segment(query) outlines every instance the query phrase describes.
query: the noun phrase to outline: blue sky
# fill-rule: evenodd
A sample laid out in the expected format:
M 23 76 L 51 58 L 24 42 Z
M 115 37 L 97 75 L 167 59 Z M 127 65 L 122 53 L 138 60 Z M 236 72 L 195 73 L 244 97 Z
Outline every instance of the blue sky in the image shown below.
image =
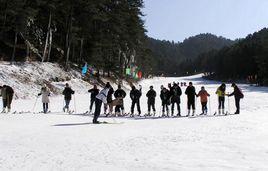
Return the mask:
M 210 33 L 232 39 L 242 38 L 249 34 L 268 26 L 268 0 L 144 0 L 145 6 L 143 12 L 146 16 L 144 17 L 146 28 L 148 31 L 148 35 L 153 38 L 178 41 L 182 41 L 187 37 L 196 35 L 200 33 Z

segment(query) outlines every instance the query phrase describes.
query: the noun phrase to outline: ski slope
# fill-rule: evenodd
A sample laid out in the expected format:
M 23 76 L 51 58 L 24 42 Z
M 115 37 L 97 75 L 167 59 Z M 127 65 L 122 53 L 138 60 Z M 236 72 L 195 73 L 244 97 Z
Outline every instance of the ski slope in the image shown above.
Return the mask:
M 237 115 L 217 117 L 177 118 L 146 119 L 142 118 L 100 118 L 100 121 L 107 121 L 112 124 L 92 125 L 92 116 L 80 114 L 88 110 L 89 96 L 86 89 L 75 90 L 80 93 L 75 95 L 74 99 L 71 103 L 71 108 L 76 111 L 73 115 L 62 114 L 63 96 L 52 97 L 50 106 L 51 114 L 0 114 L 0 170 L 62 170 L 66 171 L 110 170 L 214 170 L 268 170 L 268 89 L 244 85 L 240 85 L 246 97 L 241 102 L 241 114 Z M 160 100 L 159 95 L 160 87 L 174 81 L 179 82 L 183 81 L 187 82 L 192 81 L 198 92 L 203 84 L 211 95 L 211 113 L 217 110 L 217 98 L 215 92 L 220 83 L 203 80 L 200 75 L 190 77 L 170 78 L 156 78 L 141 81 L 143 92 L 141 103 L 143 113 L 147 113 L 147 107 L 145 94 L 150 85 L 154 85 L 158 94 L 157 103 L 157 114 L 160 115 Z M 35 100 L 34 96 L 31 100 L 16 100 L 13 104 L 13 111 L 32 111 Z M 182 115 L 186 115 L 186 97 L 182 94 Z M 125 101 L 126 113 L 130 110 L 129 91 Z M 234 99 L 230 97 L 230 112 L 235 112 Z M 42 107 L 40 99 L 37 99 L 37 105 L 35 112 L 41 111 Z M 201 113 L 201 106 L 198 98 L 197 113 Z M 231 92 L 232 88 L 227 84 L 227 92 Z M 228 110 L 228 99 L 225 104 Z M 185 92 L 185 86 L 181 89 Z

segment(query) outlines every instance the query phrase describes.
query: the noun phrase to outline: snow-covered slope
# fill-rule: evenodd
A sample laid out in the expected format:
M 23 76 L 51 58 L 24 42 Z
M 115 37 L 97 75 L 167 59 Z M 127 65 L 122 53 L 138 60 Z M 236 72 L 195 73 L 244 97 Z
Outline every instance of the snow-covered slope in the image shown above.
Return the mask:
M 89 95 L 85 93 L 77 94 L 71 104 L 72 109 L 77 108 L 76 114 L 68 115 L 61 112 L 63 104 L 63 96 L 56 96 L 51 99 L 50 110 L 55 113 L 45 114 L 26 114 L 20 115 L 0 114 L 0 170 L 86 170 L 193 170 L 264 170 L 268 170 L 268 104 L 268 88 L 251 87 L 246 85 L 240 85 L 246 97 L 241 102 L 241 114 L 237 115 L 217 117 L 177 118 L 163 118 L 155 119 L 133 118 L 99 118 L 113 124 L 91 125 L 92 116 L 78 114 L 88 110 Z M 212 114 L 217 108 L 217 98 L 214 92 L 220 83 L 203 80 L 200 75 L 192 77 L 170 78 L 157 78 L 142 81 L 143 93 L 141 103 L 143 114 L 147 111 L 145 93 L 152 84 L 158 92 L 157 105 L 157 114 L 160 115 L 160 104 L 159 93 L 160 85 L 166 85 L 170 82 L 177 81 L 192 81 L 198 91 L 203 84 L 212 96 L 210 100 Z M 34 100 L 16 100 L 13 105 L 13 110 L 26 110 L 33 107 Z M 234 113 L 234 99 L 230 98 L 226 105 L 230 111 Z M 182 114 L 186 115 L 186 97 L 182 94 Z M 128 91 L 128 96 L 125 101 L 126 111 L 130 111 L 130 100 Z M 40 98 L 38 99 L 36 111 L 41 110 Z M 199 102 L 196 110 L 201 111 Z M 233 91 L 229 84 L 227 91 Z
M 63 88 L 66 81 L 74 84 L 75 86 L 83 88 L 88 84 L 81 80 L 81 75 L 79 72 L 72 70 L 68 72 L 64 71 L 58 64 L 52 63 L 42 63 L 36 62 L 16 64 L 17 65 L 11 65 L 6 62 L 0 62 L 0 86 L 5 84 L 10 86 L 14 89 L 15 93 L 15 98 L 30 98 L 37 95 L 40 90 L 42 85 L 47 85 L 55 95 L 62 91 L 62 87 Z

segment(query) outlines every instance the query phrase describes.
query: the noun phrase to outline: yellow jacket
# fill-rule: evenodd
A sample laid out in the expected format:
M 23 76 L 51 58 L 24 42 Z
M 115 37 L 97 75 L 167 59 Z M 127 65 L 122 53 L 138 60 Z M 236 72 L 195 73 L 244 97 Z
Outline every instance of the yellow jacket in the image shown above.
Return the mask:
M 220 90 L 220 88 L 218 88 L 216 92 L 216 94 L 220 97 L 224 97 L 226 95 L 224 91 Z

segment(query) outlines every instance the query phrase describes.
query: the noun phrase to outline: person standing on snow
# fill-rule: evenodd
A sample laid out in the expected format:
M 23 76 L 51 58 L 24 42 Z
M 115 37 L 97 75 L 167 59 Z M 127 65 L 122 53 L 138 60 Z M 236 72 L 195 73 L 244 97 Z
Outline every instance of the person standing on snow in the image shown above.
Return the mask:
M 130 97 L 132 101 L 131 110 L 131 117 L 134 117 L 134 111 L 135 105 L 137 105 L 138 115 L 139 117 L 141 114 L 140 103 L 140 99 L 141 95 L 142 95 L 140 90 L 136 89 L 136 87 L 134 86 L 132 86 L 132 90 L 130 92 Z
M 115 91 L 114 96 L 116 99 L 115 115 L 117 116 L 122 115 L 124 115 L 124 100 L 123 100 L 126 96 L 126 92 L 122 89 L 120 83 L 118 86 L 118 89 Z
M 99 94 L 96 97 L 95 106 L 95 110 L 93 120 L 93 124 L 99 124 L 100 122 L 99 123 L 98 118 L 100 115 L 102 103 L 107 104 L 107 98 L 109 91 L 111 87 L 109 82 L 107 82 L 103 90 L 101 90 Z
M 98 90 L 97 85 L 93 85 L 95 86 L 91 89 L 87 91 L 90 93 L 91 93 L 90 104 L 90 109 L 89 113 L 92 113 L 93 104 L 95 103 L 96 99 L 96 97 L 99 93 L 99 88 Z
M 0 113 L 4 113 L 12 111 L 11 110 L 11 104 L 13 99 L 14 91 L 10 86 L 4 85 L 2 86 L 4 87 L 0 87 L 1 92 L 0 95 L 1 97 L 2 95 L 3 107 L 3 111 Z M 6 110 L 7 107 L 7 112 Z
M 50 94 L 50 92 L 46 86 L 45 86 L 41 88 L 41 92 L 37 95 L 39 96 L 42 95 L 43 110 L 43 113 L 47 113 L 48 111 L 48 105 L 50 102 L 49 98 Z
M 244 98 L 244 96 L 242 92 L 235 83 L 232 83 L 232 86 L 234 89 L 233 93 L 232 93 L 227 96 L 231 97 L 229 96 L 234 96 L 235 100 L 236 110 L 235 114 L 240 114 L 240 99 Z
M 64 95 L 65 105 L 63 109 L 64 113 L 67 108 L 67 112 L 71 112 L 69 110 L 69 105 L 72 98 L 72 94 L 76 93 L 71 89 L 71 88 L 67 82 L 64 90 L 62 93 Z
M 192 82 L 190 82 L 188 87 L 186 89 L 185 93 L 187 96 L 187 104 L 188 112 L 187 116 L 190 116 L 191 109 L 192 107 L 192 116 L 196 115 L 195 114 L 195 98 L 197 94 L 196 93 L 195 87 L 194 87 Z
M 171 115 L 173 118 L 174 112 L 175 103 L 177 106 L 177 117 L 180 117 L 181 116 L 180 105 L 180 97 L 182 94 L 181 87 L 180 89 L 179 84 L 174 83 L 174 84 L 170 92 L 171 98 Z
M 148 99 L 147 103 L 148 105 L 148 114 L 146 115 L 151 116 L 151 108 L 153 109 L 154 115 L 154 117 L 156 113 L 155 104 L 156 92 L 153 88 L 153 86 L 150 86 L 150 90 L 147 92 L 146 96 Z
M 216 93 L 218 96 L 218 104 L 219 102 L 218 109 L 218 114 L 225 114 L 225 110 L 224 112 L 225 107 L 224 102 L 225 104 L 225 98 L 226 92 L 225 94 L 226 88 L 226 86 L 223 82 L 220 87 L 219 86 L 216 92 Z
M 110 87 L 107 97 L 107 102 L 108 103 L 104 104 L 104 114 L 107 116 L 112 114 L 113 110 L 113 97 L 112 97 L 114 93 L 114 90 L 112 86 L 110 84 Z M 109 110 L 108 113 L 106 113 L 107 109 Z M 107 83 L 111 84 L 109 82 Z
M 198 94 L 197 97 L 200 97 L 201 104 L 202 108 L 202 112 L 201 115 L 207 115 L 207 110 L 208 112 L 207 106 L 208 98 L 210 95 L 205 89 L 203 85 L 201 88 L 201 89 Z
M 162 103 L 162 117 L 166 117 L 165 116 L 169 117 L 169 107 L 168 107 L 170 104 L 170 94 L 169 90 L 164 87 L 161 86 L 161 90 L 162 88 L 160 95 L 160 96 Z M 167 115 L 165 115 L 165 110 L 166 112 Z

